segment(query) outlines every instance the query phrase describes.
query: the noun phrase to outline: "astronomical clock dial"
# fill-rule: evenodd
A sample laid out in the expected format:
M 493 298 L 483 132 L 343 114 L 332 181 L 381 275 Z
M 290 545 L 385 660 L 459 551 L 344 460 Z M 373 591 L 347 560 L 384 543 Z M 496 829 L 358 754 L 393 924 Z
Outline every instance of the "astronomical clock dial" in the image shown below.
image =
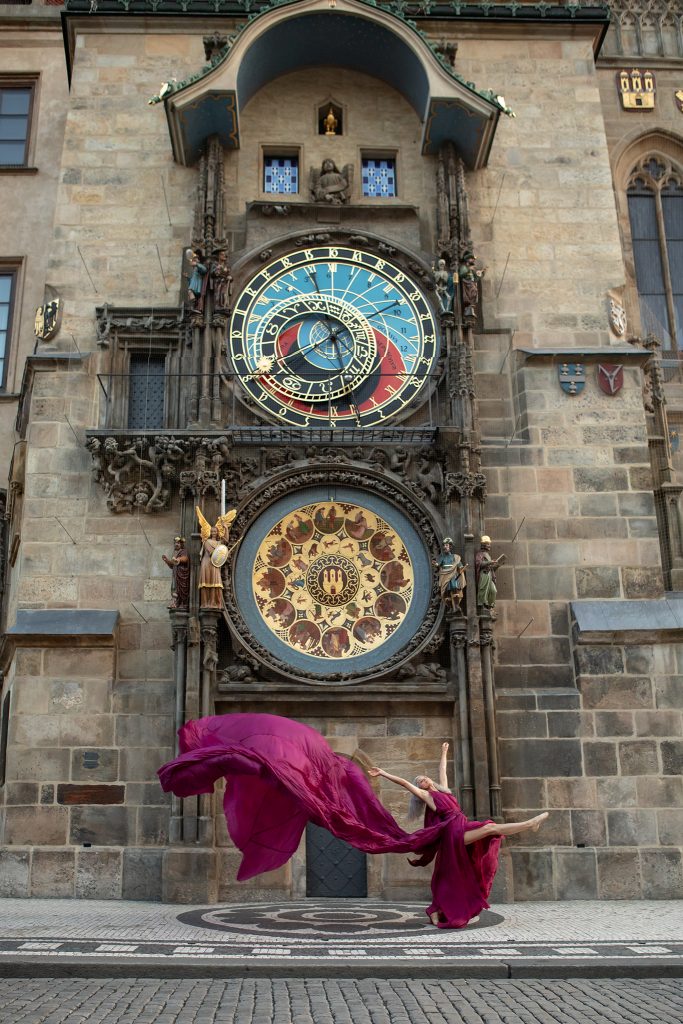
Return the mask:
M 427 609 L 432 588 L 433 574 L 430 558 L 418 531 L 402 511 L 377 496 L 350 488 L 337 488 L 337 496 L 331 499 L 328 488 L 312 488 L 281 499 L 249 529 L 240 546 L 233 575 L 234 592 L 244 621 L 244 630 L 284 664 L 322 677 L 335 673 L 361 675 L 400 650 L 411 640 Z
M 298 250 L 271 262 L 256 274 L 238 298 L 230 325 L 229 348 L 232 365 L 246 391 L 265 412 L 295 427 L 333 424 L 372 426 L 399 414 L 412 404 L 434 371 L 438 353 L 436 321 L 422 292 L 402 270 L 380 256 L 340 244 Z

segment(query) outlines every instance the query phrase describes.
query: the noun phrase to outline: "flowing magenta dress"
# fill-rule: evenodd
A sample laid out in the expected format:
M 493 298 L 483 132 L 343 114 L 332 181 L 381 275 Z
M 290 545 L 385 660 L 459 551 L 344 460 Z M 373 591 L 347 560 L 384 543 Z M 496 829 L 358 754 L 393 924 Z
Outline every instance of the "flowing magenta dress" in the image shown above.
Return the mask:
M 428 829 L 439 823 L 445 825 L 437 841 L 423 853 L 422 857 L 410 862 L 415 866 L 427 864 L 435 860 L 431 884 L 433 900 L 425 912 L 429 916 L 438 911 L 440 928 L 461 928 L 482 910 L 489 907 L 488 898 L 497 868 L 501 837 L 493 836 L 465 845 L 464 838 L 466 832 L 481 827 L 485 822 L 470 821 L 466 818 L 453 794 L 432 791 L 436 811 L 426 806 L 425 825 Z
M 309 820 L 367 853 L 416 852 L 424 854 L 417 864 L 428 863 L 436 856 L 435 876 L 439 874 L 439 906 L 448 927 L 460 927 L 485 906 L 496 864 L 494 840 L 473 844 L 466 854 L 462 838 L 465 828 L 476 828 L 478 823 L 467 821 L 453 798 L 438 793 L 437 812 L 431 812 L 425 828 L 407 834 L 377 798 L 365 773 L 351 760 L 333 752 L 323 737 L 314 729 L 293 720 L 269 714 L 236 714 L 208 717 L 187 723 L 179 731 L 181 754 L 158 770 L 162 788 L 182 798 L 212 791 L 216 779 L 226 777 L 224 808 L 229 834 L 243 856 L 236 879 L 243 880 L 284 865 L 296 850 Z

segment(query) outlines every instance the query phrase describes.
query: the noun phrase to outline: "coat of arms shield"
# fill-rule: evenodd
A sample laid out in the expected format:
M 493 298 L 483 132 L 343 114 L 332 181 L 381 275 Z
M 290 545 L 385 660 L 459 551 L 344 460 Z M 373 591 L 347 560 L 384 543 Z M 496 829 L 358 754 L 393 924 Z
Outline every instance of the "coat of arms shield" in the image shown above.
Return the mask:
M 559 364 L 558 370 L 560 386 L 564 392 L 570 395 L 576 395 L 581 393 L 585 386 L 586 381 L 584 364 L 563 362 Z
M 622 389 L 624 381 L 623 365 L 619 364 L 598 364 L 598 383 L 601 390 L 606 394 L 610 396 L 614 396 Z

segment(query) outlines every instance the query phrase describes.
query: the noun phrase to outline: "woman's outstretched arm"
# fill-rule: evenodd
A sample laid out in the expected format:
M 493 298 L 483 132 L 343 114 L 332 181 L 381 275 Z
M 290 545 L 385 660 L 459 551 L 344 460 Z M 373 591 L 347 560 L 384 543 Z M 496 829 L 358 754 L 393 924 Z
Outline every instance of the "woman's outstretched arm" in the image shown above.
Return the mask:
M 447 763 L 447 758 L 449 746 L 449 742 L 443 742 L 441 749 L 441 755 L 439 767 L 439 785 L 448 790 Z
M 368 774 L 373 777 L 381 776 L 405 789 L 428 805 L 433 810 L 437 809 L 430 792 L 419 788 L 407 780 L 389 773 L 378 767 L 372 767 L 368 769 Z

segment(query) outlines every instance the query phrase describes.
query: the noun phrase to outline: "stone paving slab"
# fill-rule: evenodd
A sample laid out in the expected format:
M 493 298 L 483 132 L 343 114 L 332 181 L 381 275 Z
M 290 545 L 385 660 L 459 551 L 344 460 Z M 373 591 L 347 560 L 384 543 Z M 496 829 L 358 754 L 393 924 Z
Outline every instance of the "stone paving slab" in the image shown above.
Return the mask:
M 0 1024 L 73 1024 L 77 1021 L 92 1024 L 606 1024 L 679 1024 L 683 1018 L 683 981 L 674 979 L 626 980 L 517 981 L 513 980 L 471 981 L 427 980 L 413 976 L 396 981 L 377 979 L 312 979 L 161 980 L 11 979 L 0 979 Z
M 657 977 L 683 976 L 683 901 L 525 903 L 495 906 L 482 914 L 479 924 L 460 930 L 435 929 L 428 923 L 421 904 L 356 900 L 304 900 L 281 903 L 268 902 L 199 907 L 113 901 L 15 900 L 0 900 L 0 976 L 198 977 L 285 976 L 352 977 L 404 977 L 412 964 L 426 977 Z

